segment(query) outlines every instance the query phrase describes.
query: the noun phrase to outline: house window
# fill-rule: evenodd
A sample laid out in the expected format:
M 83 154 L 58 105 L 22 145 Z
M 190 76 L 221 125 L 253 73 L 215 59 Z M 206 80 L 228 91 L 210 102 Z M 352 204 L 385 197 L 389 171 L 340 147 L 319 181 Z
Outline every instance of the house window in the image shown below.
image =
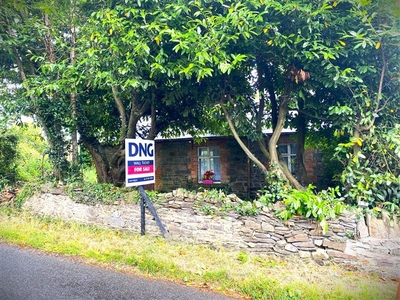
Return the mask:
M 214 173 L 214 181 L 215 181 L 219 182 L 221 178 L 220 163 L 220 151 L 219 147 L 214 146 L 216 147 L 199 147 L 198 150 L 198 176 L 199 182 L 202 182 L 202 177 L 204 173 L 208 170 L 212 170 Z
M 293 174 L 295 170 L 295 160 L 297 151 L 297 147 L 296 144 L 282 144 L 284 145 L 279 145 L 279 150 L 283 159 L 284 159 L 289 169 Z

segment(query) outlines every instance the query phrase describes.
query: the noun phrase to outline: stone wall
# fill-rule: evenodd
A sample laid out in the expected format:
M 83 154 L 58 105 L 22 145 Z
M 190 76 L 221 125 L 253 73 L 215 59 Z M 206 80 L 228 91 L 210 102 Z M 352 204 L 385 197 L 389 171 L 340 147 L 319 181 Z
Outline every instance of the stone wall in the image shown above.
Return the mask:
M 179 190 L 162 195 L 165 201 L 155 204 L 159 217 L 166 228 L 171 240 L 184 241 L 195 243 L 207 244 L 215 248 L 228 248 L 245 251 L 283 256 L 290 255 L 296 255 L 302 258 L 311 258 L 321 264 L 330 261 L 343 263 L 360 264 L 374 271 L 378 270 L 385 276 L 392 278 L 400 278 L 400 231 L 398 223 L 390 225 L 387 235 L 379 238 L 374 237 L 367 233 L 371 229 L 372 233 L 380 226 L 388 226 L 385 220 L 373 220 L 368 217 L 368 225 L 364 222 L 364 218 L 350 212 L 345 213 L 338 218 L 329 222 L 329 231 L 324 235 L 317 223 L 301 217 L 296 217 L 284 223 L 273 215 L 276 208 L 269 210 L 265 209 L 258 215 L 254 217 L 240 215 L 235 212 L 220 210 L 219 214 L 217 208 L 227 204 L 235 206 L 242 201 L 234 195 L 229 195 L 223 202 L 205 198 L 203 193 L 194 194 Z M 38 214 L 100 226 L 105 226 L 119 230 L 126 230 L 140 233 L 140 207 L 136 204 L 96 205 L 92 206 L 76 203 L 66 196 L 44 192 L 36 195 L 24 204 L 24 208 Z M 146 234 L 162 235 L 150 213 L 146 211 Z M 214 215 L 205 215 L 203 211 L 213 209 L 218 213 Z

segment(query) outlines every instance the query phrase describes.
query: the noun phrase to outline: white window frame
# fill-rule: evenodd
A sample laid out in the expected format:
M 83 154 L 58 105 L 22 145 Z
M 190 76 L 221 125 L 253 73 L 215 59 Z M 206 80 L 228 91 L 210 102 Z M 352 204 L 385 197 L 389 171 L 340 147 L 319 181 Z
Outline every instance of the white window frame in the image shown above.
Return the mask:
M 283 159 L 288 162 L 287 163 L 288 168 L 293 174 L 295 171 L 295 160 L 297 155 L 296 148 L 297 150 L 297 145 L 293 143 L 289 143 L 291 144 L 280 144 L 278 145 L 280 153 Z M 285 153 L 284 154 L 281 150 L 281 147 L 286 147 L 287 152 Z M 291 150 L 294 149 L 296 150 Z
M 206 147 L 199 147 L 198 150 L 198 181 L 200 184 L 203 180 L 202 176 L 207 170 L 211 170 L 215 173 L 213 181 L 219 183 L 221 178 L 220 159 L 220 147 L 218 146 L 208 146 Z M 216 151 L 209 151 L 213 148 L 218 149 L 217 153 L 219 154 L 217 155 L 215 154 Z M 203 167 L 202 169 L 202 163 L 204 163 L 205 161 L 205 168 Z M 208 153 L 205 155 L 201 155 L 201 153 L 205 153 L 203 152 Z M 214 153 L 214 154 L 213 155 L 210 153 Z

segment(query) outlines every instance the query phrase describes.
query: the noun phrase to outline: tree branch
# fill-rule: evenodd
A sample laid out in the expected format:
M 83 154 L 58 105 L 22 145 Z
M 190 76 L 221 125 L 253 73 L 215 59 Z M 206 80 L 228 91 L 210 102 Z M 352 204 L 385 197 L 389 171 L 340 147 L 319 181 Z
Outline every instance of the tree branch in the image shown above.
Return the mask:
M 113 85 L 111 88 L 112 88 L 112 92 L 113 96 L 116 106 L 121 118 L 121 123 L 120 140 L 123 140 L 125 137 L 127 130 L 126 113 L 125 108 L 121 99 L 119 96 L 119 92 L 117 87 Z
M 268 171 L 265 165 L 256 158 L 243 142 L 237 132 L 233 123 L 225 106 L 223 99 L 221 96 L 220 100 L 220 104 L 223 111 L 228 124 L 235 139 L 238 143 L 239 145 L 246 154 L 260 169 L 265 175 Z M 229 101 L 231 99 L 230 95 L 227 95 Z

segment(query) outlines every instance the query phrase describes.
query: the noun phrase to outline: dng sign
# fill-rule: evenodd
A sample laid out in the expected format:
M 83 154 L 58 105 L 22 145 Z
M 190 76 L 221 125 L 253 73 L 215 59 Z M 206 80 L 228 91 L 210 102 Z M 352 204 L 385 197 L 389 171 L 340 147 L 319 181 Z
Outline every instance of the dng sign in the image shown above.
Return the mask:
M 128 153 L 129 157 L 153 157 L 154 155 L 154 143 L 149 142 L 145 143 L 144 143 L 140 139 L 141 143 L 133 142 L 128 143 Z
M 126 186 L 135 186 L 148 184 L 155 183 L 155 149 L 153 140 L 127 139 L 125 141 L 125 164 Z

